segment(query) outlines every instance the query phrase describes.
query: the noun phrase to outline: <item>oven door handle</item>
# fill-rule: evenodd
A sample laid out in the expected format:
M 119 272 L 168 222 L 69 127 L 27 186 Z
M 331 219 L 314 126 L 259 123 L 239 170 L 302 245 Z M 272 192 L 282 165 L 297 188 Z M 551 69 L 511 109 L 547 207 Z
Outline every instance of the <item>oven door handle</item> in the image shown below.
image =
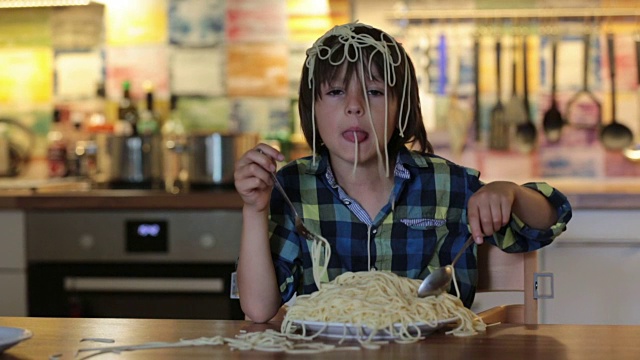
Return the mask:
M 130 277 L 64 277 L 64 286 L 66 291 L 79 292 L 146 292 L 179 293 L 223 293 L 225 288 L 224 280 L 220 278 L 152 278 Z

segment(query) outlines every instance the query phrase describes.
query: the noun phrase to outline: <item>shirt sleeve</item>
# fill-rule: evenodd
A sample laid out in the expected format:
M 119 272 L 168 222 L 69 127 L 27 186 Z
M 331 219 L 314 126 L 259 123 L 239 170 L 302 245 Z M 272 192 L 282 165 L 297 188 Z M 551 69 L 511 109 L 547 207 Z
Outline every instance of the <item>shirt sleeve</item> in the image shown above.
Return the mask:
M 566 196 L 556 189 L 544 182 L 530 182 L 522 185 L 538 192 L 547 198 L 548 202 L 557 210 L 557 220 L 550 228 L 541 230 L 532 228 L 527 225 L 515 215 L 512 215 L 510 222 L 507 226 L 493 236 L 490 241 L 506 252 L 523 252 L 536 250 L 549 244 L 566 229 L 567 224 L 572 216 L 572 208 Z
M 292 214 L 287 206 L 283 206 L 284 200 L 279 192 L 274 191 L 271 198 L 269 228 L 269 233 L 271 252 L 277 280 L 282 299 L 283 304 L 292 298 L 297 290 L 297 284 L 300 284 L 302 268 L 301 261 L 301 256 L 302 250 L 299 241 L 299 237 L 295 231 L 295 227 Z

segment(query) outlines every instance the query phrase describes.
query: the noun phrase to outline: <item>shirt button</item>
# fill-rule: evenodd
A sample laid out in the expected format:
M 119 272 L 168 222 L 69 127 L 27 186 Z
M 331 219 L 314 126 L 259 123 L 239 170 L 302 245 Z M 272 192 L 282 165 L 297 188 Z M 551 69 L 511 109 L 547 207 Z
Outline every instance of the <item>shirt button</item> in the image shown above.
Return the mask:
M 375 266 L 372 266 L 370 270 L 373 271 L 377 270 Z
M 373 229 L 372 232 L 373 234 L 377 234 L 377 229 Z
M 345 205 L 350 205 L 351 203 L 351 201 L 347 200 L 345 200 L 343 201 Z

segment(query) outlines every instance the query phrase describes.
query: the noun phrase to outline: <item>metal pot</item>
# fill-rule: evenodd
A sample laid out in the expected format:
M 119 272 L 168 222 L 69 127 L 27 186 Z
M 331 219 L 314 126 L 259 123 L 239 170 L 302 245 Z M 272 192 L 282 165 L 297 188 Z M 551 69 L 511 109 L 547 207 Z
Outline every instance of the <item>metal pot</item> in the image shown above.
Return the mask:
M 256 146 L 260 138 L 255 134 L 230 134 L 212 133 L 210 134 L 197 134 L 189 135 L 187 139 L 188 164 L 189 182 L 195 185 L 230 185 L 235 181 L 233 176 L 235 163 L 245 152 Z
M 108 181 L 113 184 L 148 185 L 161 184 L 163 175 L 162 166 L 162 144 L 161 137 L 157 135 L 125 136 L 114 135 L 107 138 L 107 144 L 110 162 Z

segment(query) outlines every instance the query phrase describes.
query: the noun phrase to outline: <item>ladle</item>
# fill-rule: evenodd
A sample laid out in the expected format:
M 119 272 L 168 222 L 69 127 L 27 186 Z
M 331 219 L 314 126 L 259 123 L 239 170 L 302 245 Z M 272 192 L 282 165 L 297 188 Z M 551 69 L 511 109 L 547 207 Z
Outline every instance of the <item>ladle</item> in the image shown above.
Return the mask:
M 631 145 L 633 140 L 633 135 L 630 129 L 626 126 L 617 122 L 616 115 L 615 64 L 614 41 L 613 34 L 608 34 L 607 38 L 607 42 L 609 61 L 609 66 L 611 82 L 611 100 L 612 116 L 611 123 L 602 128 L 600 135 L 601 140 L 605 148 L 616 151 L 625 149 Z
M 446 291 L 453 278 L 453 268 L 463 253 L 473 242 L 473 236 L 470 236 L 456 255 L 451 264 L 436 269 L 429 274 L 422 282 L 418 289 L 418 297 L 436 296 Z
M 627 159 L 634 161 L 640 161 L 640 143 L 636 142 L 636 144 L 631 146 L 631 147 L 624 150 L 624 154 Z M 640 90 L 640 34 L 637 34 L 635 40 L 636 59 L 637 81 L 637 85 Z M 640 96 L 640 94 L 637 95 Z

